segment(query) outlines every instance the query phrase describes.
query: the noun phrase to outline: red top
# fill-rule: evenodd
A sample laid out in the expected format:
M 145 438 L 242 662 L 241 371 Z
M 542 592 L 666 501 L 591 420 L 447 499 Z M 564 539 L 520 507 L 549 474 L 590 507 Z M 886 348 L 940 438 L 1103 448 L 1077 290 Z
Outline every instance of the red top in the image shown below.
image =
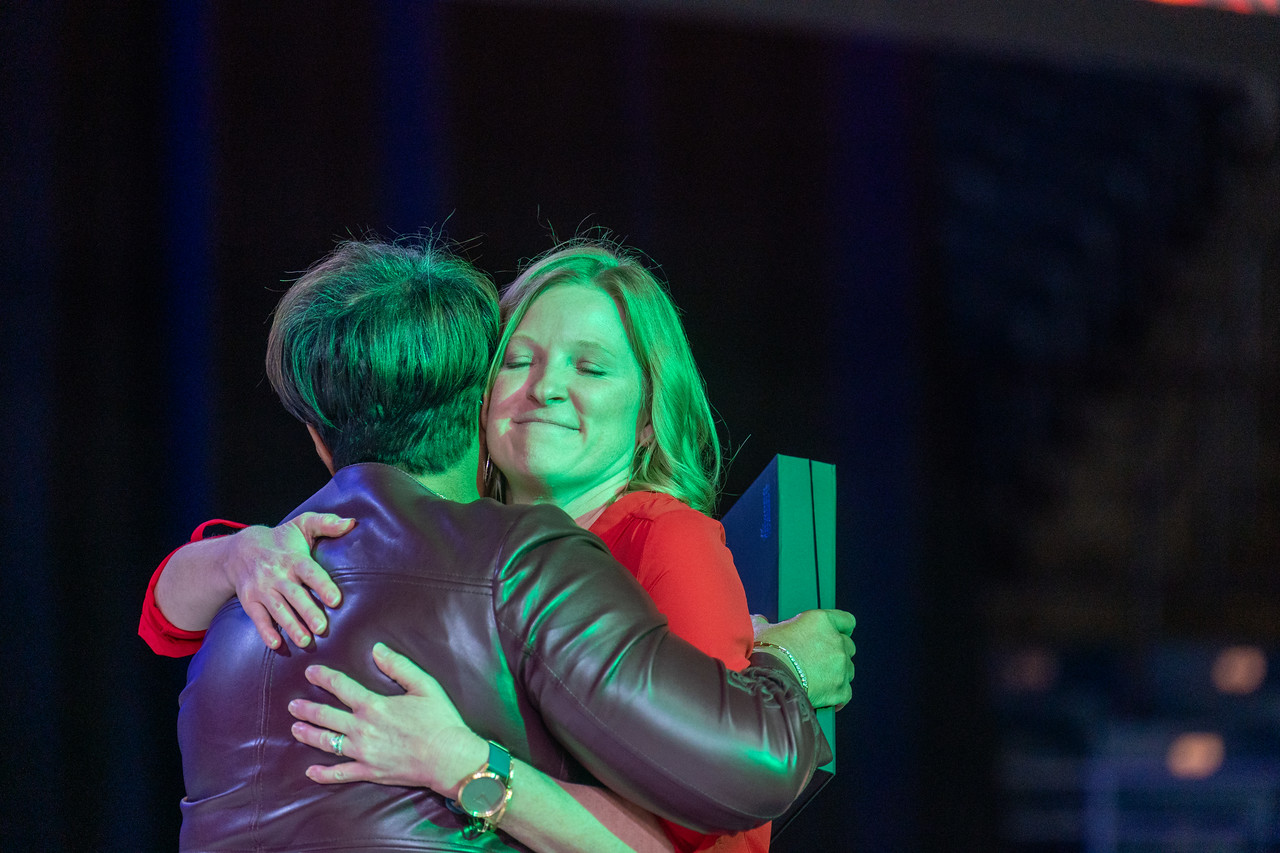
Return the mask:
M 725 541 L 723 525 L 673 497 L 655 492 L 626 493 L 604 511 L 589 530 L 601 537 L 615 559 L 629 570 L 649 594 L 659 610 L 667 617 L 672 632 L 736 671 L 747 667 L 754 636 L 744 589 Z M 735 853 L 762 853 L 769 848 L 771 824 L 728 836 L 703 835 L 685 827 L 659 819 L 678 851 L 731 851 Z
M 602 539 L 616 560 L 628 569 L 649 594 L 660 612 L 667 616 L 671 630 L 703 652 L 724 662 L 733 671 L 746 668 L 754 636 L 743 587 L 725 542 L 721 524 L 667 494 L 636 492 L 623 495 L 603 512 L 590 529 Z M 155 600 L 155 583 L 172 554 L 154 572 L 144 600 L 139 633 L 155 653 L 176 657 L 193 654 L 203 642 L 204 631 L 185 631 L 172 625 L 160 611 Z M 748 831 L 725 836 L 705 835 L 661 819 L 662 825 L 678 851 L 716 851 L 720 853 L 764 853 L 768 848 L 771 832 L 770 823 Z M 190 541 L 205 539 L 207 528 L 218 524 L 238 529 L 246 525 L 215 519 L 197 527 Z

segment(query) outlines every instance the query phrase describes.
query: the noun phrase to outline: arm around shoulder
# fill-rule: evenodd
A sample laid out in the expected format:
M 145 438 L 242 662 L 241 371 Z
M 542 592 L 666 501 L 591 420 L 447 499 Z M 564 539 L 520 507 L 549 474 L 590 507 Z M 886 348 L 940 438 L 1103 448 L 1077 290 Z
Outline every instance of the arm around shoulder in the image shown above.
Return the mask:
M 312 559 L 311 548 L 317 538 L 342 535 L 353 527 L 355 521 L 327 513 L 303 513 L 273 528 L 259 526 L 245 527 L 233 535 L 195 541 L 175 551 L 158 570 L 144 602 L 144 624 L 162 622 L 197 639 L 223 605 L 234 596 L 239 598 L 265 644 L 273 649 L 282 642 L 277 624 L 300 646 L 308 645 L 314 632 L 325 630 L 324 612 L 311 597 L 312 591 L 329 606 L 336 606 L 341 595 L 326 572 Z
M 525 649 L 522 677 L 553 734 L 602 782 L 641 807 L 702 832 L 730 832 L 753 827 L 781 814 L 801 791 L 819 762 L 823 739 L 812 707 L 792 678 L 757 667 L 736 674 L 670 633 L 663 618 L 633 578 L 587 538 L 563 537 L 537 545 L 513 564 L 509 598 L 500 604 L 498 619 L 506 640 Z

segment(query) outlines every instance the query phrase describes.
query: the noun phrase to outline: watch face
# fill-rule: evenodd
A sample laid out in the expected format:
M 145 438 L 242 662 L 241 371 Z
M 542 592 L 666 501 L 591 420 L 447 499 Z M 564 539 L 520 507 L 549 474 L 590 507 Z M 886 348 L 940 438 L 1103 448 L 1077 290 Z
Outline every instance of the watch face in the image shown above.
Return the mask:
M 491 816 L 503 802 L 507 789 L 505 784 L 494 775 L 483 775 L 469 780 L 459 792 L 458 803 L 463 810 L 476 817 L 484 817 Z

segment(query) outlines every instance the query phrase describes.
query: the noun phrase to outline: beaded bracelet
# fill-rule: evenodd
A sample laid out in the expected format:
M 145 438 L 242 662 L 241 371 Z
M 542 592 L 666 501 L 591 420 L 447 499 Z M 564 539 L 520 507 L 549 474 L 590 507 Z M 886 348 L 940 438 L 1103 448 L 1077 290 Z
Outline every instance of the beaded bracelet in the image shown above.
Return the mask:
M 803 670 L 793 654 L 786 648 L 775 643 L 762 641 L 757 641 L 753 644 L 753 648 L 767 647 L 776 649 L 783 653 L 793 666 L 798 676 L 802 688 L 807 694 L 808 690 L 808 683 L 807 678 Z

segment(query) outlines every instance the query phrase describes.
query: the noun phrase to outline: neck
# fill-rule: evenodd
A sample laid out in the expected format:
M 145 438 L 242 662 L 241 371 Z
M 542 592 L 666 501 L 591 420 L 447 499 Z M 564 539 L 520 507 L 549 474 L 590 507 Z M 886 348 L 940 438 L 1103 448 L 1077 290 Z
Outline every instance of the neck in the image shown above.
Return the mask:
M 551 503 L 561 508 L 581 526 L 587 528 L 598 518 L 600 514 L 622 494 L 629 481 L 629 469 L 606 480 L 586 487 L 559 489 L 554 490 L 544 484 L 522 487 L 509 483 L 510 503 L 517 504 Z
M 478 445 L 461 459 L 457 464 L 442 472 L 434 474 L 412 475 L 414 479 L 430 491 L 447 500 L 462 503 L 467 503 L 477 500 L 480 496 L 477 483 Z

